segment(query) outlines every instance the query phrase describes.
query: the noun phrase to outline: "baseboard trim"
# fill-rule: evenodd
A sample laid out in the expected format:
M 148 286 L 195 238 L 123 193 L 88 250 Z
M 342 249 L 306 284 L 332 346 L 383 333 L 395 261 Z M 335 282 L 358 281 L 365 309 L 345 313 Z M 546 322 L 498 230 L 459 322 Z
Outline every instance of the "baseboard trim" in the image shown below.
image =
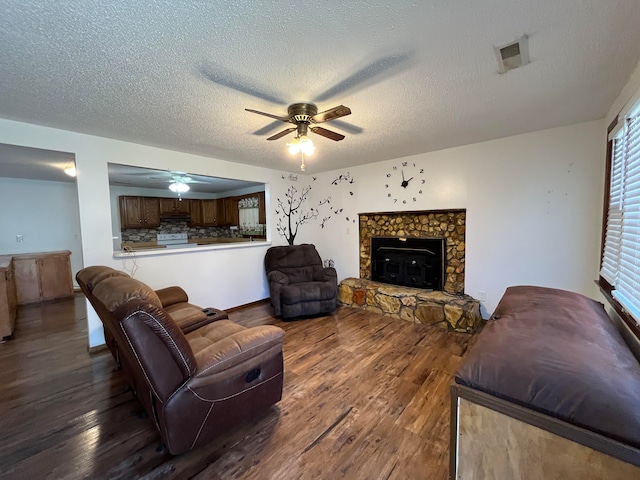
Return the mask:
M 102 344 L 93 347 L 89 347 L 88 349 L 89 355 L 94 355 L 103 351 L 107 350 L 107 346 L 106 344 Z
M 266 298 L 264 299 L 258 300 L 256 301 L 241 305 L 224 309 L 228 313 L 233 312 L 247 307 L 254 306 L 264 303 L 270 302 L 270 298 Z

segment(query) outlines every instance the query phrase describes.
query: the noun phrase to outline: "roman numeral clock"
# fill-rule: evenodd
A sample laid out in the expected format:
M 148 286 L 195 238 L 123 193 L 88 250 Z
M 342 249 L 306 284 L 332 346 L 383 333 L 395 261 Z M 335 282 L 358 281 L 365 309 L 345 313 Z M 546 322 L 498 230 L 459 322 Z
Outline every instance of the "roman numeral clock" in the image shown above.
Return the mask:
M 387 197 L 396 204 L 403 204 L 405 205 L 415 203 L 423 193 L 423 189 L 426 183 L 424 168 L 417 167 L 415 163 L 405 161 L 398 165 L 394 165 L 390 172 L 386 173 L 386 178 L 385 189 L 387 193 Z

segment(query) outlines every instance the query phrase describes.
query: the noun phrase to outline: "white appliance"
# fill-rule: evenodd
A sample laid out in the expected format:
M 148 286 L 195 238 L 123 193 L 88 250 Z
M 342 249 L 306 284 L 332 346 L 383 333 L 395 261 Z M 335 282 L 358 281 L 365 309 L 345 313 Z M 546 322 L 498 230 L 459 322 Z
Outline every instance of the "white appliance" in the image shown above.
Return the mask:
M 157 234 L 157 245 L 163 245 L 167 248 L 185 248 L 198 247 L 197 243 L 188 243 L 188 233 L 175 233 L 171 234 Z

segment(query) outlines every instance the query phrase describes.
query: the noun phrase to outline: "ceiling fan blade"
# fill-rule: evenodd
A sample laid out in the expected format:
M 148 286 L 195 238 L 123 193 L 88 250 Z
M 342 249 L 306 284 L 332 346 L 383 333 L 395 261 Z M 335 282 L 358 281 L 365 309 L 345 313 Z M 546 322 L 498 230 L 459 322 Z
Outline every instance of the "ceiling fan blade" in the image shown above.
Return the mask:
M 328 121 L 345 116 L 351 114 L 350 108 L 343 105 L 340 105 L 331 109 L 318 113 L 311 118 L 311 123 L 322 123 Z
M 283 117 L 263 112 L 251 109 L 245 109 L 246 111 L 257 114 L 265 116 L 286 122 L 290 122 L 289 118 L 287 117 Z
M 284 130 L 266 139 L 269 140 L 276 140 L 298 129 L 296 127 L 292 127 Z
M 321 127 L 311 127 L 309 128 L 312 132 L 330 139 L 335 141 L 339 141 L 345 138 L 345 136 L 343 135 Z

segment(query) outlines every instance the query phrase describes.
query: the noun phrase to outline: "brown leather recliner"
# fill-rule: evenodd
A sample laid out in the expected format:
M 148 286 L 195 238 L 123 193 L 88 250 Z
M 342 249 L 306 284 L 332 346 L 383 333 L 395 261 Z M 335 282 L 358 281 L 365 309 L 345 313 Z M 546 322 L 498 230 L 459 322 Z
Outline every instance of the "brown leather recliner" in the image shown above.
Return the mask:
M 267 251 L 265 257 L 265 268 L 269 285 L 271 303 L 277 316 L 282 316 L 283 319 L 333 312 L 337 307 L 337 273 L 333 267 L 323 267 L 321 258 L 313 244 L 302 244 L 298 245 L 270 247 Z
M 216 314 L 207 316 L 207 312 L 189 303 L 185 292 L 177 286 L 157 291 L 123 273 L 101 265 L 79 270 L 76 277 L 81 288 L 102 320 L 108 345 L 136 395 L 155 422 L 165 446 L 173 454 L 182 453 L 210 441 L 221 432 L 279 401 L 282 395 L 283 377 L 282 347 L 284 330 L 268 325 L 246 328 L 226 319 L 224 312 L 213 309 Z

